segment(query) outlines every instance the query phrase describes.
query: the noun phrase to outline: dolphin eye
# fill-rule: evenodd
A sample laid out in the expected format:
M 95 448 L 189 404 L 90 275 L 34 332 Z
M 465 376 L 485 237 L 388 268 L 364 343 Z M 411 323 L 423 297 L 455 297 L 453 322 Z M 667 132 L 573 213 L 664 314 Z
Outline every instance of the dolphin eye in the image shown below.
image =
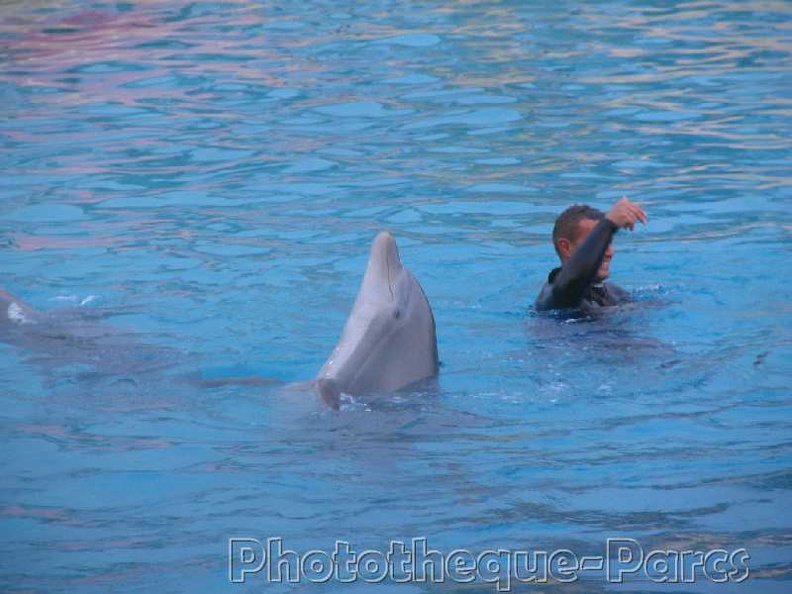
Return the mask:
M 400 309 L 396 309 L 393 314 L 393 315 L 395 319 L 399 319 L 401 316 L 401 311 Z

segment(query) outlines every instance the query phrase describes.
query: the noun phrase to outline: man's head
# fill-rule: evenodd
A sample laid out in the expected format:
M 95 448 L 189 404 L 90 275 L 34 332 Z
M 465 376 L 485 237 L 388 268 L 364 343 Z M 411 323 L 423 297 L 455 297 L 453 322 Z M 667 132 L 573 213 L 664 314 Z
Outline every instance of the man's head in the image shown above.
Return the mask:
M 553 231 L 553 241 L 555 249 L 563 265 L 575 251 L 584 241 L 596 224 L 605 217 L 605 213 L 595 208 L 585 205 L 573 205 L 568 208 L 556 219 Z M 613 245 L 609 244 L 601 265 L 597 273 L 597 281 L 604 281 L 609 275 L 609 264 L 615 252 Z

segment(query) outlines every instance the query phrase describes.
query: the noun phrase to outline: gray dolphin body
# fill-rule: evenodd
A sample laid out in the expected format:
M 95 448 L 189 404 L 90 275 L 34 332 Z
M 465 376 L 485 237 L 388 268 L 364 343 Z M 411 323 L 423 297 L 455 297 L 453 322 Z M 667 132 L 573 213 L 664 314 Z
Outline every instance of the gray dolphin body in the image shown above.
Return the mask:
M 26 351 L 29 361 L 39 364 L 49 373 L 64 365 L 68 370 L 78 366 L 83 376 L 89 368 L 105 376 L 116 375 L 130 377 L 173 365 L 177 359 L 173 349 L 141 343 L 137 335 L 103 322 L 103 318 L 113 312 L 75 307 L 50 311 L 38 311 L 7 291 L 0 289 L 0 343 L 7 343 Z
M 438 374 L 438 356 L 434 315 L 424 292 L 415 277 L 402 265 L 394 238 L 387 232 L 382 232 L 374 239 L 367 268 L 351 313 L 346 322 L 340 341 L 318 374 L 316 383 L 320 398 L 330 406 L 337 408 L 341 392 L 353 396 L 377 392 L 392 392 Z
M 28 330 L 33 329 L 37 330 L 43 320 L 41 314 L 7 291 L 0 289 L 0 342 L 13 343 L 24 342 Z
M 31 307 L 24 303 L 19 298 L 0 288 L 0 327 L 31 323 L 35 323 L 39 316 Z
M 103 316 L 105 312 L 75 307 L 63 308 L 53 311 L 38 311 L 16 296 L 0 288 L 0 342 L 4 342 L 35 351 L 57 351 L 73 347 L 78 350 L 87 346 L 90 342 L 104 339 L 119 334 L 110 327 L 95 321 Z

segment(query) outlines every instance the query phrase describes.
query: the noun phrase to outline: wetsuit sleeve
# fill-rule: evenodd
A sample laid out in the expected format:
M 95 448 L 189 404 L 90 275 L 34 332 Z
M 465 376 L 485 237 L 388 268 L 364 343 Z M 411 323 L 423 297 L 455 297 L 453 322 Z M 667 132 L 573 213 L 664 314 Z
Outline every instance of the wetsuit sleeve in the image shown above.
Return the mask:
M 594 278 L 601 264 L 609 244 L 618 227 L 608 219 L 602 218 L 584 241 L 560 270 L 543 289 L 537 299 L 536 308 L 541 310 L 569 308 L 577 306 Z

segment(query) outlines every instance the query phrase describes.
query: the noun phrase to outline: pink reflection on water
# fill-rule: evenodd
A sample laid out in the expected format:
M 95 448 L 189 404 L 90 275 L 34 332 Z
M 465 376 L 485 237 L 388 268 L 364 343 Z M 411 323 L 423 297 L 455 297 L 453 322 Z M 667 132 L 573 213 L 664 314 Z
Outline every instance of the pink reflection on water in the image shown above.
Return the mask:
M 79 10 L 78 2 L 48 14 L 36 13 L 14 16 L 0 22 L 8 67 L 0 72 L 0 81 L 25 91 L 27 97 L 16 106 L 17 116 L 26 120 L 25 129 L 9 129 L 8 136 L 17 147 L 52 147 L 47 159 L 21 160 L 10 167 L 12 173 L 63 176 L 77 179 L 102 176 L 139 175 L 141 171 L 162 176 L 180 176 L 199 162 L 203 177 L 233 169 L 243 161 L 248 165 L 273 161 L 273 156 L 292 150 L 310 152 L 326 143 L 306 134 L 293 138 L 287 143 L 276 138 L 267 139 L 269 150 L 256 154 L 249 137 L 233 134 L 233 128 L 247 123 L 219 108 L 218 100 L 253 94 L 265 97 L 270 90 L 287 87 L 310 88 L 328 82 L 330 64 L 295 53 L 301 47 L 337 40 L 335 32 L 317 30 L 310 37 L 263 32 L 263 26 L 293 18 L 265 5 L 232 0 L 224 10 L 223 31 L 218 30 L 217 17 L 198 14 L 189 2 L 153 0 L 136 3 L 131 11 Z M 20 237 L 20 250 L 35 250 L 112 244 L 109 239 L 93 244 L 77 239 Z M 199 122 L 201 132 L 176 141 L 170 134 L 172 130 L 188 130 Z M 297 111 L 310 110 L 314 105 L 304 100 L 295 100 Z M 212 155 L 212 149 L 245 152 Z
M 0 518 L 13 518 L 20 519 L 29 518 L 38 519 L 61 522 L 69 522 L 71 519 L 66 510 L 54 508 L 11 505 L 9 506 L 0 507 Z
M 58 81 L 47 81 L 42 75 L 63 76 L 65 70 L 80 84 L 80 90 L 85 93 L 85 79 L 93 79 L 92 89 L 103 95 L 110 94 L 120 85 L 167 74 L 175 68 L 196 75 L 211 73 L 228 75 L 228 81 L 246 77 L 271 87 L 284 86 L 279 72 L 295 72 L 323 71 L 324 67 L 313 61 L 298 59 L 289 50 L 306 42 L 291 38 L 280 48 L 264 39 L 237 32 L 245 27 L 259 26 L 274 19 L 249 2 L 231 2 L 225 17 L 226 32 L 220 35 L 212 30 L 217 18 L 208 16 L 173 18 L 186 2 L 140 2 L 135 10 L 126 12 L 100 11 L 84 11 L 65 17 L 36 15 L 35 20 L 11 18 L 0 23 L 0 34 L 7 38 L 4 42 L 14 66 L 23 68 L 37 77 L 26 82 L 32 85 L 54 84 Z M 112 69 L 105 66 L 110 62 L 120 62 L 144 66 L 143 71 L 131 71 L 127 68 Z M 158 91 L 156 84 L 141 89 L 147 98 Z M 104 70 L 80 71 L 79 67 L 92 67 L 98 64 L 105 65 Z M 0 80 L 9 78 L 17 82 L 19 74 L 0 73 Z M 249 63 L 267 64 L 268 68 L 250 67 Z M 166 95 L 172 96 L 174 88 L 166 88 Z M 93 92 L 82 97 L 95 99 Z
M 57 250 L 70 250 L 78 248 L 99 247 L 111 247 L 117 245 L 121 242 L 121 238 L 105 236 L 77 237 L 45 236 L 26 234 L 15 234 L 11 236 L 13 248 L 20 251 Z

